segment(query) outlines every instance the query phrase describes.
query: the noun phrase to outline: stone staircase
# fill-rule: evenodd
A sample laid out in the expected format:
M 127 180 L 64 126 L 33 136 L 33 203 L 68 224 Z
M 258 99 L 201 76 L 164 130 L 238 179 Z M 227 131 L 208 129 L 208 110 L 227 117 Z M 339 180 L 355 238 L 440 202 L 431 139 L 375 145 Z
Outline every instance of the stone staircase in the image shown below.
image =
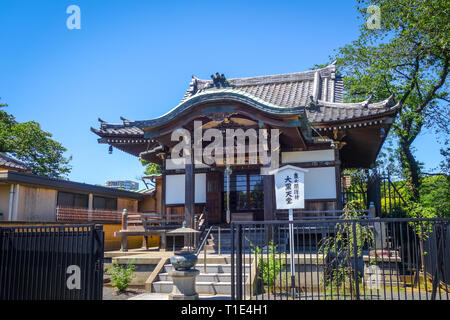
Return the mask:
M 266 245 L 263 233 L 259 231 L 244 230 L 242 237 L 242 250 L 245 252 L 250 252 L 252 245 L 262 248 Z M 232 246 L 232 235 L 230 229 L 221 230 L 220 237 L 220 254 L 230 254 Z M 206 243 L 205 248 L 208 253 L 219 253 L 219 234 L 216 229 L 215 231 L 211 233 Z M 235 242 L 235 250 L 237 250 L 237 242 Z M 282 243 L 279 245 L 283 246 L 286 244 Z
M 196 267 L 200 272 L 196 279 L 196 286 L 198 294 L 208 294 L 231 295 L 231 264 L 227 264 L 207 263 L 206 268 L 206 274 L 204 271 L 204 267 L 203 263 L 198 263 Z M 159 293 L 171 293 L 173 288 L 173 283 L 169 273 L 173 268 L 171 264 L 166 264 L 158 275 L 154 282 L 152 284 L 152 292 Z M 246 274 L 248 274 L 250 270 L 250 265 L 245 265 L 246 270 Z

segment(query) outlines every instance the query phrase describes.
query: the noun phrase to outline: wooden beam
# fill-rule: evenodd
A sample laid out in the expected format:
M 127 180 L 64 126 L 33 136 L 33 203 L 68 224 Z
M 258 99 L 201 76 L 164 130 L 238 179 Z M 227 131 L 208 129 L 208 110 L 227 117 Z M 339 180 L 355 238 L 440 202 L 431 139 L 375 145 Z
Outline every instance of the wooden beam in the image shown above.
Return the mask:
M 194 167 L 193 163 L 194 161 L 193 148 L 191 148 L 189 156 L 190 158 L 186 160 L 185 169 L 185 217 L 186 223 L 188 228 L 193 228 L 193 224 L 195 211 L 195 180 Z M 193 245 L 189 241 L 190 236 L 185 236 L 185 247 Z M 175 190 L 172 192 L 176 192 Z
M 264 220 L 269 221 L 274 220 L 275 203 L 274 180 L 274 175 L 263 175 L 264 201 Z M 271 230 L 270 226 L 266 226 L 266 242 L 268 243 L 272 238 Z
M 340 163 L 341 165 L 339 154 L 339 150 L 335 148 L 335 170 L 336 190 L 336 199 L 337 197 L 336 205 L 338 210 L 341 210 L 343 207 L 341 192 L 341 174 Z
M 166 178 L 165 159 L 163 159 L 162 162 L 161 167 L 162 171 L 161 188 L 161 214 L 165 215 L 167 214 L 166 209 Z M 163 252 L 167 250 L 167 237 L 165 232 L 163 232 L 160 237 L 160 248 Z

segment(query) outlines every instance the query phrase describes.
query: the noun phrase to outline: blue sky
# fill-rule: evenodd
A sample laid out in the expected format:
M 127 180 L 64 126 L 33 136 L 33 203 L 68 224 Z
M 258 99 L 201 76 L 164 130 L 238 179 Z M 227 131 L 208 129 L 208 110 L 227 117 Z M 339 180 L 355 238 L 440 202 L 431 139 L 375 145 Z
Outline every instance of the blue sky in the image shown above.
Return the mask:
M 144 171 L 137 158 L 115 149 L 109 156 L 107 146 L 98 144 L 96 135 L 90 132 L 90 127 L 98 127 L 97 117 L 109 122 L 120 122 L 120 116 L 133 120 L 149 119 L 164 114 L 178 103 L 188 87 L 192 74 L 204 79 L 216 72 L 224 73 L 229 78 L 285 73 L 308 70 L 315 64 L 328 62 L 328 57 L 333 50 L 357 38 L 359 22 L 354 1 L 176 1 L 164 2 L 128 0 L 91 1 L 39 0 L 2 0 L 0 6 L 0 71 L 0 101 L 9 104 L 7 111 L 21 121 L 36 121 L 68 149 L 67 155 L 73 156 L 70 180 L 98 184 L 113 179 L 137 179 Z M 417 139 L 416 147 L 419 160 L 425 162 L 428 169 L 436 166 L 440 163 L 439 147 L 432 134 L 424 134 Z M 81 8 L 81 30 L 69 30 L 66 26 L 66 8 L 73 3 Z

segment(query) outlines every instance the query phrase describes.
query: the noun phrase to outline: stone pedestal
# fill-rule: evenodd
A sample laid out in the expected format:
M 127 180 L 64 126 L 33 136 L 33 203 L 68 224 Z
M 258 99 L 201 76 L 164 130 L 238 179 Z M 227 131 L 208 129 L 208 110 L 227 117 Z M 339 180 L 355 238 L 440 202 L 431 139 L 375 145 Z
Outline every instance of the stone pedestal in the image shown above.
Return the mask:
M 173 280 L 173 291 L 169 295 L 169 300 L 198 300 L 198 295 L 196 291 L 196 276 L 201 272 L 196 269 L 190 269 L 188 270 L 183 270 L 177 271 L 179 270 L 170 271 L 169 275 Z

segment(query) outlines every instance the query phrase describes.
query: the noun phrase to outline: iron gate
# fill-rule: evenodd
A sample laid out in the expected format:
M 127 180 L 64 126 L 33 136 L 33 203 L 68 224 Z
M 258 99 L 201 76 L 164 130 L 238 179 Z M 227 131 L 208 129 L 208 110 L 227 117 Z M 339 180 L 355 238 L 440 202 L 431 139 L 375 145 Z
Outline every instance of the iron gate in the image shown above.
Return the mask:
M 103 225 L 58 225 L 56 226 L 26 226 L 0 227 L 0 300 L 101 300 L 103 284 L 103 263 L 104 241 Z

